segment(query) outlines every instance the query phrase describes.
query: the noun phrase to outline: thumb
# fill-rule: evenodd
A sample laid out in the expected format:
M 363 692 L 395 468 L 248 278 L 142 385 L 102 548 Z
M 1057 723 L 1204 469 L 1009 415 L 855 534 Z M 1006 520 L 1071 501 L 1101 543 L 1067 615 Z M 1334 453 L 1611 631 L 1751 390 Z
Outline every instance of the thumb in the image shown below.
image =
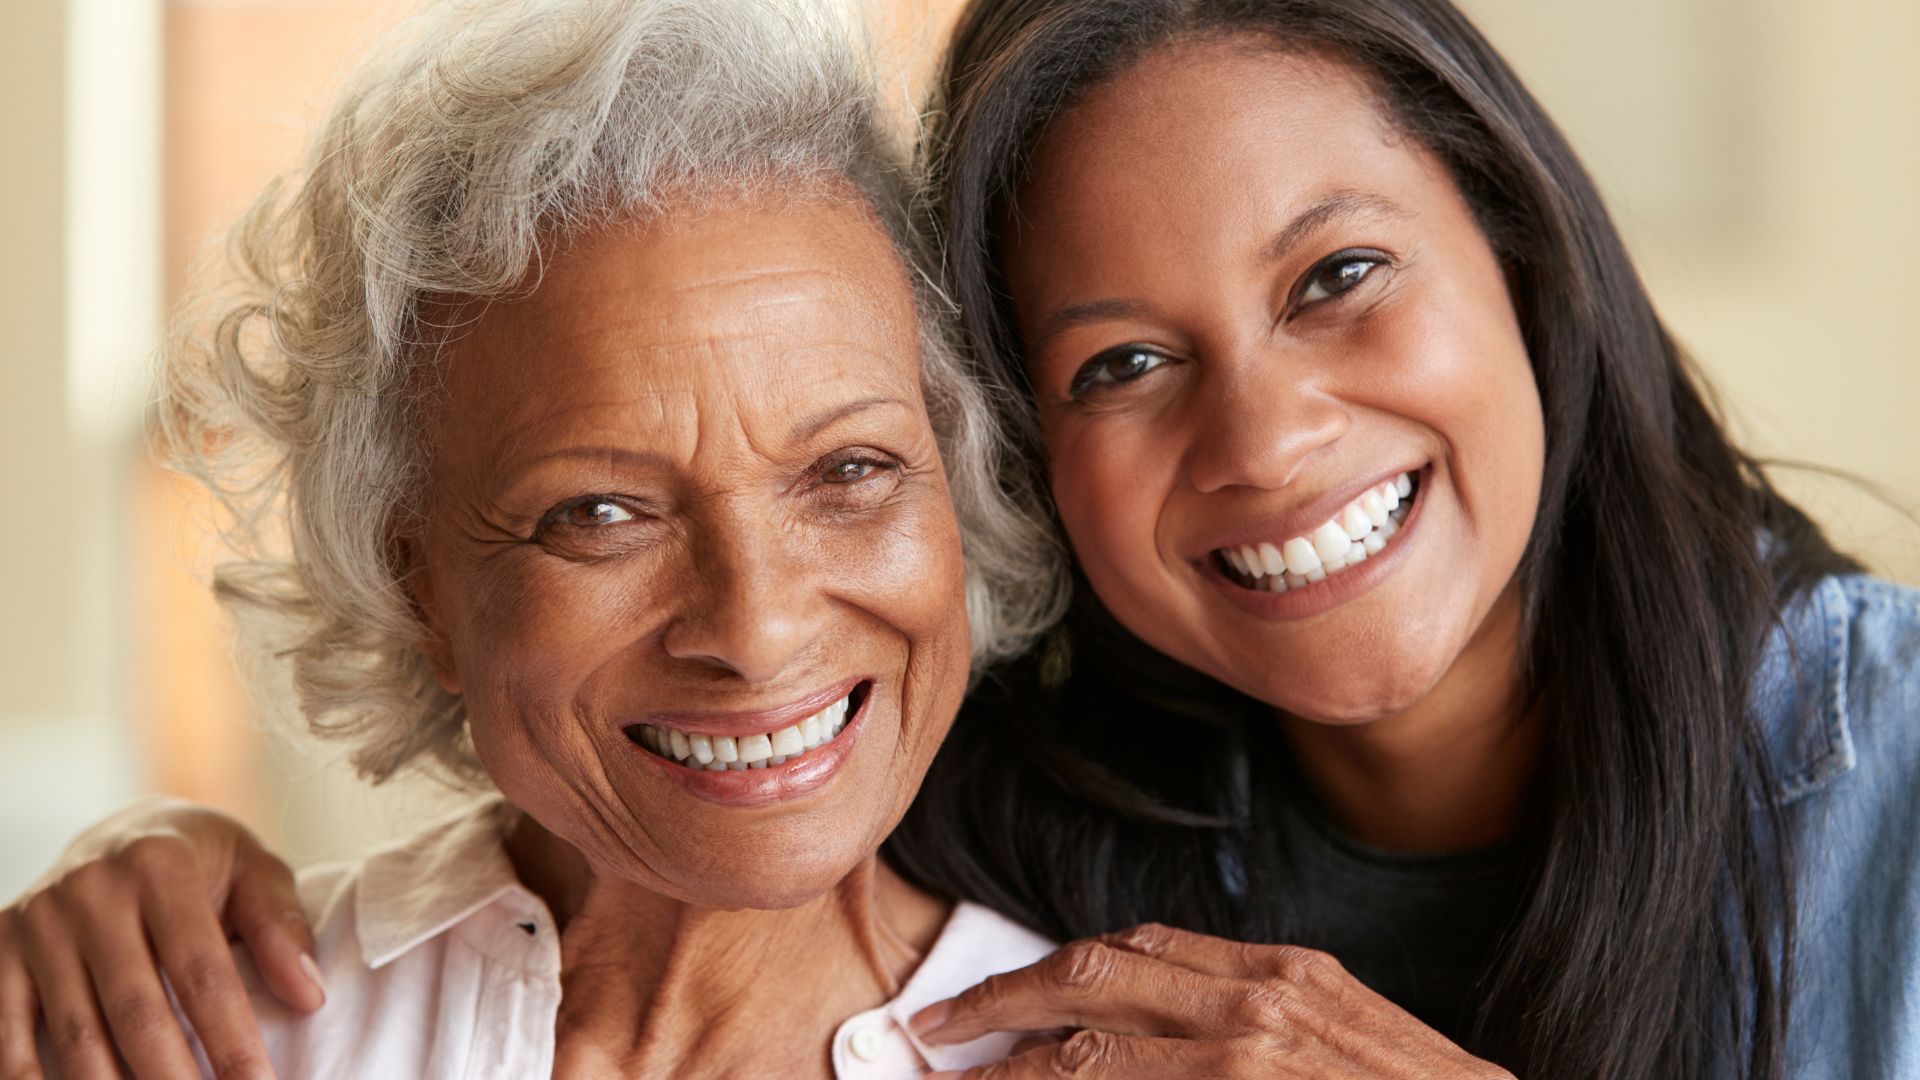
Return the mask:
M 265 984 L 275 996 L 300 1013 L 316 1011 L 325 1002 L 325 988 L 314 960 L 315 944 L 312 931 L 303 912 L 290 868 L 271 853 L 248 843 L 236 854 L 227 911 L 227 927 L 247 945 Z

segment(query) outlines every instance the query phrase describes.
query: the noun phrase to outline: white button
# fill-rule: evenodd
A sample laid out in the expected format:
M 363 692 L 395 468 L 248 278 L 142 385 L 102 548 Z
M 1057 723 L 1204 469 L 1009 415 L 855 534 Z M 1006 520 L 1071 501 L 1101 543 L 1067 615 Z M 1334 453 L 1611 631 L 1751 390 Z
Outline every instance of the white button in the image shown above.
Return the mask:
M 848 1045 L 854 1056 L 864 1062 L 872 1062 L 877 1060 L 884 1050 L 882 1033 L 874 1027 L 860 1027 L 853 1032 Z

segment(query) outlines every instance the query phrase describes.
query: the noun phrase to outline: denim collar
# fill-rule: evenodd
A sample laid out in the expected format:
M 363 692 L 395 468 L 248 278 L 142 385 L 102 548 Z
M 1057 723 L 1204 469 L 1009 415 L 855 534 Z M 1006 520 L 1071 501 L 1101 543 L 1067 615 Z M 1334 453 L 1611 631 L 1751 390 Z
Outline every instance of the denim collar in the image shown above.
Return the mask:
M 1760 723 L 1780 801 L 1786 805 L 1829 785 L 1855 766 L 1854 744 L 1849 729 L 1848 677 L 1849 635 L 1852 607 L 1838 579 L 1823 578 L 1783 613 L 1782 621 L 1768 638 L 1754 682 L 1753 704 Z

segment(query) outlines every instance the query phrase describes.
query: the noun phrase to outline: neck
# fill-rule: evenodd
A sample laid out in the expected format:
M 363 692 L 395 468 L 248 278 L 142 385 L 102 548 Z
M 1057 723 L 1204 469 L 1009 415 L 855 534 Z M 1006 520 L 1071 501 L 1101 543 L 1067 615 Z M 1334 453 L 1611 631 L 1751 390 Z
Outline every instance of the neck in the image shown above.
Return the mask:
M 835 1024 L 893 998 L 938 934 L 947 914 L 945 904 L 911 887 L 872 855 L 827 893 L 797 907 L 780 910 L 719 910 L 686 904 L 625 881 L 597 874 L 575 850 L 523 816 L 509 837 L 508 850 L 523 881 L 547 902 L 561 928 L 562 1002 L 557 1022 L 555 1075 L 798 1075 L 803 1068 L 825 1076 L 830 1070 L 827 1047 Z
M 1521 600 L 1516 586 L 1510 586 L 1447 673 L 1420 701 L 1405 711 L 1361 724 L 1339 726 L 1282 718 L 1295 757 L 1332 820 L 1356 839 L 1378 847 L 1407 852 L 1461 851 L 1493 846 L 1509 838 L 1517 829 L 1539 748 L 1542 724 L 1538 708 L 1530 708 L 1519 674 Z

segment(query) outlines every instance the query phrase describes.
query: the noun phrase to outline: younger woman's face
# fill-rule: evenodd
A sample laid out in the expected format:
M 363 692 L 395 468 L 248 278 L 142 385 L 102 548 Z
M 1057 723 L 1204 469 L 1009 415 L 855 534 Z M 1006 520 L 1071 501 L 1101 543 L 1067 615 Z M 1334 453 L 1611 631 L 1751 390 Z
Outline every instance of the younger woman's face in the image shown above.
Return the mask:
M 1501 267 L 1442 163 L 1389 122 L 1364 78 L 1343 64 L 1244 38 L 1171 44 L 1091 91 L 1042 135 L 1003 251 L 1035 392 L 1058 510 L 1078 560 L 1103 603 L 1136 635 L 1172 657 L 1305 720 L 1361 723 L 1408 709 L 1439 683 L 1495 613 L 1518 610 L 1513 578 L 1534 522 L 1545 452 L 1540 403 Z

